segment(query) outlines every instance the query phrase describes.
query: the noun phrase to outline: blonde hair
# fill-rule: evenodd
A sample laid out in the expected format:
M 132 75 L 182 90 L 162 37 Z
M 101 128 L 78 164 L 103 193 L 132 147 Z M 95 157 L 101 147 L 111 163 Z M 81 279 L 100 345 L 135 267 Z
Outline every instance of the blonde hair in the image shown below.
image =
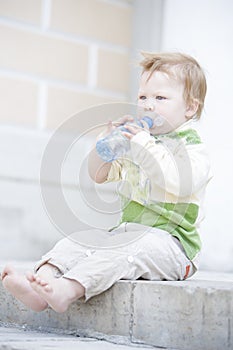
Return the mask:
M 167 74 L 171 77 L 179 79 L 184 85 L 184 99 L 187 105 L 191 105 L 193 101 L 198 101 L 198 107 L 195 117 L 199 119 L 203 110 L 207 87 L 205 75 L 201 67 L 197 61 L 192 57 L 188 55 L 177 52 L 158 53 L 140 52 L 144 57 L 140 64 L 143 68 L 142 74 L 146 71 L 151 73 L 148 78 L 149 80 L 154 71 L 159 71 L 163 72 Z

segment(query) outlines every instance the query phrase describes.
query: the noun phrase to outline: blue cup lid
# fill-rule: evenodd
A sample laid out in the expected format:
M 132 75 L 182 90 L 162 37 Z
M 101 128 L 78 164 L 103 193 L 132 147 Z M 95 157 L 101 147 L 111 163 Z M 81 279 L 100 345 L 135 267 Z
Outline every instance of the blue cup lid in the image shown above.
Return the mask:
M 153 126 L 153 122 L 152 118 L 151 118 L 147 116 L 146 116 L 141 119 L 147 122 L 145 123 L 147 123 L 149 128 L 151 128 Z

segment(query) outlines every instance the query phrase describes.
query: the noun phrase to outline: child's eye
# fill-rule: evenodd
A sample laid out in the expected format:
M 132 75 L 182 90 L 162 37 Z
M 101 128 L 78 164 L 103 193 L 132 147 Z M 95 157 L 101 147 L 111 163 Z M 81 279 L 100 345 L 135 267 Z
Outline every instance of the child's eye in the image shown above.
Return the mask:
M 139 100 L 146 100 L 146 96 L 142 95 L 140 97 L 139 95 Z
M 162 100 L 167 99 L 165 97 L 161 96 L 156 96 L 157 101 L 158 100 Z

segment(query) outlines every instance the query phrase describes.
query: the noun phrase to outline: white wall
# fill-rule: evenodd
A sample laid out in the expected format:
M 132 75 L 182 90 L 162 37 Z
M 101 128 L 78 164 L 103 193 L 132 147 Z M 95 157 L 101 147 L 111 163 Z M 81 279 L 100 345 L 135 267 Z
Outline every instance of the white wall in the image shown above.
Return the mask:
M 202 266 L 209 269 L 233 271 L 233 215 L 232 194 L 233 164 L 232 160 L 233 144 L 232 130 L 233 126 L 233 113 L 232 109 L 233 95 L 232 83 L 233 79 L 233 46 L 232 42 L 233 34 L 233 0 L 164 0 L 164 7 L 162 31 L 161 50 L 178 50 L 193 55 L 200 63 L 206 71 L 208 87 L 205 109 L 199 128 L 202 137 L 210 151 L 214 177 L 209 185 L 205 204 L 206 210 L 206 218 L 202 226 L 203 251 Z

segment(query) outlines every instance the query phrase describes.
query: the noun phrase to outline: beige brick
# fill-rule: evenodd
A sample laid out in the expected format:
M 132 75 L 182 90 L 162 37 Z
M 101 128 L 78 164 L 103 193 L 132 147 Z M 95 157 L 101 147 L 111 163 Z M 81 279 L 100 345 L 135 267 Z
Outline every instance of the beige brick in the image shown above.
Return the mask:
M 53 78 L 63 79 L 81 83 L 85 83 L 87 78 L 87 71 L 88 51 L 86 46 L 68 42 L 60 39 L 52 38 L 32 33 L 22 30 L 18 30 L 0 25 L 0 39 L 1 45 L 0 66 L 21 71 L 38 74 L 42 76 Z
M 41 15 L 41 1 L 39 0 L 0 0 L 0 16 L 4 16 L 10 18 L 18 20 L 35 24 L 39 24 L 40 23 Z
M 63 122 L 70 117 L 77 114 L 77 118 L 80 118 L 80 123 L 78 123 L 77 128 L 78 130 L 83 132 L 97 123 L 102 123 L 110 118 L 107 119 L 95 112 L 94 106 L 112 102 L 116 102 L 116 100 L 85 93 L 78 92 L 66 89 L 58 88 L 49 88 L 48 93 L 48 108 L 47 127 L 52 129 L 57 127 Z M 90 113 L 85 114 L 82 111 L 90 108 Z
M 53 29 L 57 29 L 75 34 L 97 39 L 128 47 L 131 45 L 132 12 L 133 7 L 128 6 L 118 6 L 112 2 L 112 4 L 99 0 L 57 0 L 53 2 L 51 20 L 51 26 Z
M 129 82 L 130 64 L 128 55 L 124 54 L 116 53 L 105 50 L 100 50 L 98 60 L 98 71 L 97 86 L 101 88 L 113 90 L 118 91 L 122 93 L 129 94 Z
M 33 83 L 20 80 L 16 80 L 4 77 L 0 77 L 0 93 L 1 101 L 0 118 L 0 122 L 8 124 L 36 125 L 37 113 L 37 98 L 38 90 L 37 85 Z

